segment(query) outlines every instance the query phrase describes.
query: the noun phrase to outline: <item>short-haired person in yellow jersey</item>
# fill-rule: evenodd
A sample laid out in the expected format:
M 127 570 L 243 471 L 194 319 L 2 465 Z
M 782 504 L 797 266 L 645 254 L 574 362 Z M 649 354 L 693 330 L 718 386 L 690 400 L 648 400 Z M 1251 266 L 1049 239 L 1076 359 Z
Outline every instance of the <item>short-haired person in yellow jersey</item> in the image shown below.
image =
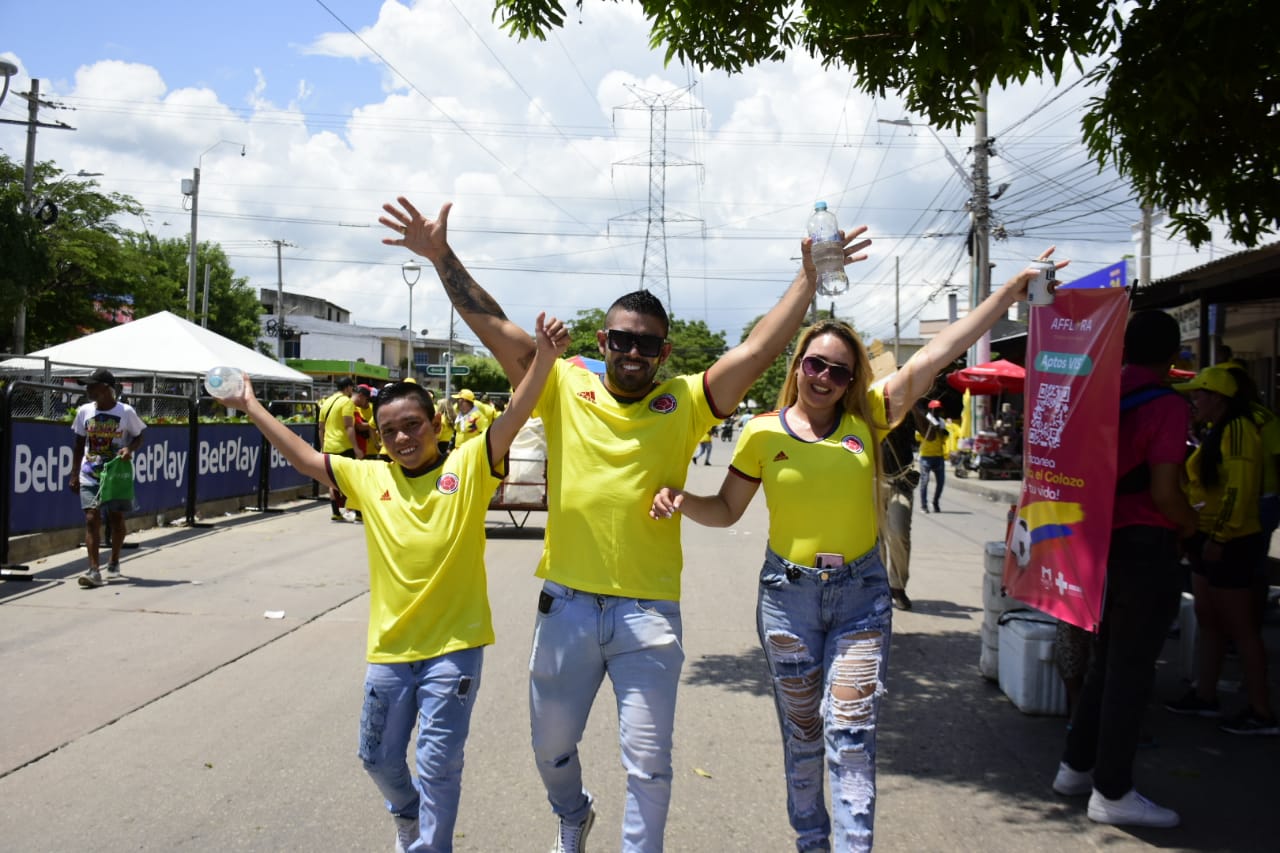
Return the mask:
M 256 399 L 247 377 L 244 395 L 223 400 L 226 406 L 241 409 L 298 471 L 321 482 L 339 486 L 362 506 L 370 572 L 370 613 L 367 636 L 367 666 L 358 753 L 395 821 L 397 851 L 451 851 L 460 793 L 465 743 L 482 669 L 483 647 L 495 642 L 484 568 L 486 511 L 507 464 L 506 455 L 516 433 L 528 417 L 551 369 L 568 345 L 568 334 L 561 322 L 538 315 L 531 366 L 513 396 L 509 412 L 480 439 L 441 457 L 436 440 L 439 416 L 427 391 L 414 382 L 388 384 L 375 400 L 374 415 L 390 462 L 364 461 L 319 452 L 268 413 Z M 416 778 L 407 765 L 405 751 L 417 726 Z
M 790 342 L 815 294 L 816 276 L 807 239 L 802 242 L 803 267 L 780 300 L 740 343 L 701 374 L 657 381 L 658 370 L 670 354 L 669 321 L 661 302 L 647 290 L 625 294 L 610 306 L 596 341 L 607 366 L 604 378 L 564 361 L 557 363 L 537 405 L 548 443 L 548 514 L 544 551 L 536 573 L 543 579 L 530 662 L 530 711 L 534 757 L 558 823 L 554 851 L 579 852 L 594 820 L 593 798 L 584 785 L 578 747 L 594 701 L 606 675 L 611 680 L 619 711 L 619 741 L 628 778 L 620 847 L 623 852 L 662 851 L 672 783 L 671 750 L 677 687 L 684 658 L 679 600 L 682 559 L 679 526 L 648 518 L 653 493 L 662 485 L 683 484 L 694 447 L 715 422 L 732 415 L 750 386 Z M 407 248 L 431 260 L 460 315 L 502 365 L 510 381 L 518 384 L 528 367 L 534 343 L 475 282 L 447 243 L 448 203 L 429 221 L 402 196 L 379 220 L 398 235 L 382 242 Z M 843 235 L 846 263 L 864 259 L 861 227 Z
M 755 417 L 744 428 L 718 495 L 690 495 L 676 485 L 656 491 L 651 510 L 654 519 L 668 519 L 678 512 L 699 523 L 720 528 L 736 523 L 762 484 L 769 514 L 768 544 L 759 578 L 757 629 L 771 673 L 782 736 L 788 813 L 798 850 L 870 851 L 876 800 L 875 765 L 879 698 L 884 691 L 892 619 L 891 590 L 878 545 L 883 486 L 879 453 L 882 440 L 931 387 L 937 374 L 1021 299 L 1036 271 L 1030 268 L 1011 279 L 964 318 L 945 328 L 882 385 L 874 386 L 867 351 L 852 327 L 838 320 L 822 320 L 800 334 L 776 411 Z M 824 752 L 834 814 L 829 816 L 824 799 Z

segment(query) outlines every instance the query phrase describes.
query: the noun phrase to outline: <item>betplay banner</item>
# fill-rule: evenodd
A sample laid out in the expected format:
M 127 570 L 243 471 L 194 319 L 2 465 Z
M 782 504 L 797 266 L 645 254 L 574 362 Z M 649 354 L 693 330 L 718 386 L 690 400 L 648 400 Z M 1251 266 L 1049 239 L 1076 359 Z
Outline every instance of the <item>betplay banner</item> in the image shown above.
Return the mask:
M 1123 288 L 1082 289 L 1058 288 L 1051 304 L 1030 309 L 1024 412 L 1024 479 L 1019 504 L 1010 532 L 1002 585 L 1009 595 L 1055 617 L 1089 630 L 1096 630 L 1101 615 L 1114 497 L 1118 429 L 1119 377 L 1129 297 Z

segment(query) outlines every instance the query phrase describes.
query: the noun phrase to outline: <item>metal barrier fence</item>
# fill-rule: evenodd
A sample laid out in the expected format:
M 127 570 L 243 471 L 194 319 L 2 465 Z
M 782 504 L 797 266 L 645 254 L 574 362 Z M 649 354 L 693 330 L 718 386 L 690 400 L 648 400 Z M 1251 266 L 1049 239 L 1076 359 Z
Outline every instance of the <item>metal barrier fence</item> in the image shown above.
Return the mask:
M 254 495 L 258 511 L 268 511 L 271 493 L 311 485 L 315 497 L 319 486 L 294 470 L 250 422 L 226 417 L 226 410 L 210 398 L 194 396 L 194 381 L 156 377 L 155 381 L 126 383 L 134 388 L 118 396 L 134 407 L 147 425 L 143 444 L 134 458 L 135 508 L 131 515 L 162 514 L 182 507 L 187 525 L 195 525 L 200 502 Z M 82 386 L 14 378 L 5 386 L 0 413 L 0 520 L 0 564 L 8 564 L 10 537 L 16 535 L 83 525 L 83 515 L 67 484 L 73 472 L 75 436 L 70 428 L 79 405 L 87 401 Z M 315 447 L 319 440 L 316 418 L 318 407 L 314 399 L 281 399 L 269 400 L 269 409 L 278 416 L 288 414 L 287 426 Z M 148 386 L 162 390 L 136 390 Z

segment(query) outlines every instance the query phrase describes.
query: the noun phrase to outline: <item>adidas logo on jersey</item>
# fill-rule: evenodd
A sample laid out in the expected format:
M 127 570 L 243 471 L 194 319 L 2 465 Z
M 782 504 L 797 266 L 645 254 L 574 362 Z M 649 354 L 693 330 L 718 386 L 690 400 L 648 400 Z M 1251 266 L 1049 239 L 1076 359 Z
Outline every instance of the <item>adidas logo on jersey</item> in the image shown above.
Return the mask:
M 583 391 L 578 393 L 578 396 L 592 403 L 596 402 L 595 401 L 595 396 L 594 391 L 587 390 L 589 391 Z
M 787 461 L 789 458 L 785 452 L 786 451 L 779 451 L 772 461 L 776 462 Z
M 381 501 L 390 501 L 391 497 L 389 491 L 390 490 L 385 491 L 380 498 Z

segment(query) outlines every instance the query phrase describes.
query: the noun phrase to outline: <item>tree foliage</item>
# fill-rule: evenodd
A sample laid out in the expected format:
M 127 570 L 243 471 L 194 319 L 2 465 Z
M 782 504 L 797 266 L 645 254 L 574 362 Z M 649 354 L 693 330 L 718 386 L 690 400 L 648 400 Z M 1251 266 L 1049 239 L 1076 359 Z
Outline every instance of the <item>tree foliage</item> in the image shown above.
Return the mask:
M 0 351 L 13 351 L 13 319 L 24 301 L 27 309 L 25 350 L 29 352 L 113 326 L 123 314 L 139 318 L 165 310 L 186 316 L 188 242 L 180 237 L 161 241 L 146 233 L 131 230 L 123 224 L 141 216 L 141 205 L 126 195 L 99 192 L 92 182 L 62 174 L 51 162 L 35 165 L 31 208 L 42 212 L 32 216 L 23 196 L 23 166 L 0 154 L 0 313 Z M 251 349 L 258 336 L 259 300 L 244 278 L 236 277 L 222 248 L 206 242 L 198 247 L 199 268 L 210 265 L 209 328 Z M 47 212 L 57 208 L 56 218 Z
M 734 73 L 802 51 L 825 65 L 853 69 L 860 90 L 877 97 L 893 92 L 904 98 L 907 108 L 935 125 L 955 128 L 972 121 L 979 91 L 1045 76 L 1057 83 L 1068 63 L 1082 69 L 1090 57 L 1105 57 L 1088 75 L 1104 89 L 1091 103 L 1083 121 L 1084 140 L 1100 166 L 1111 163 L 1130 180 L 1143 201 L 1165 209 L 1194 245 L 1208 240 L 1210 220 L 1225 220 L 1232 240 L 1251 246 L 1280 224 L 1280 147 L 1275 144 L 1280 123 L 1280 76 L 1277 71 L 1280 17 L 1272 0 L 1103 0 L 1097 3 L 1048 0 L 809 0 L 801 5 L 789 0 L 635 0 L 651 24 L 650 46 L 665 49 L 667 58 Z M 495 0 L 495 17 L 516 38 L 542 38 L 565 23 L 561 0 Z
M 460 354 L 455 357 L 455 363 L 469 367 L 471 372 L 464 377 L 454 377 L 454 388 L 466 387 L 477 393 L 506 392 L 511 390 L 511 385 L 499 362 L 492 357 Z

